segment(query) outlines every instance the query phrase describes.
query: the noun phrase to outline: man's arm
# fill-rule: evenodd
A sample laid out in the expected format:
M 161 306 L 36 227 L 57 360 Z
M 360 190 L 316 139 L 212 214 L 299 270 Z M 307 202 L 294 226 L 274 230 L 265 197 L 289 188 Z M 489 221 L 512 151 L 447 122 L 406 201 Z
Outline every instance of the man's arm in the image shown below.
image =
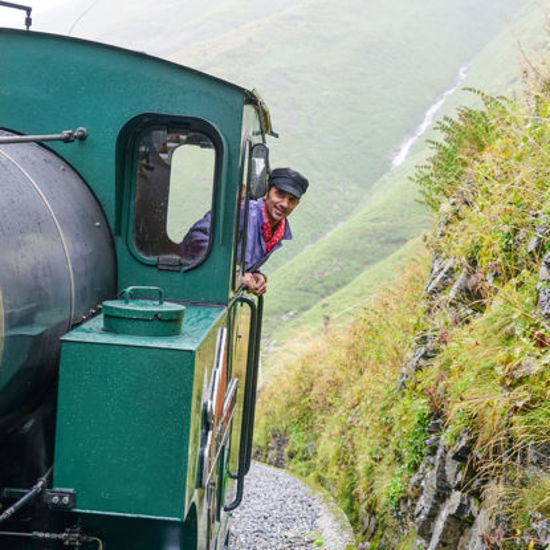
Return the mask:
M 186 261 L 193 262 L 202 259 L 206 253 L 210 238 L 211 213 L 209 211 L 189 229 L 179 246 L 182 256 Z

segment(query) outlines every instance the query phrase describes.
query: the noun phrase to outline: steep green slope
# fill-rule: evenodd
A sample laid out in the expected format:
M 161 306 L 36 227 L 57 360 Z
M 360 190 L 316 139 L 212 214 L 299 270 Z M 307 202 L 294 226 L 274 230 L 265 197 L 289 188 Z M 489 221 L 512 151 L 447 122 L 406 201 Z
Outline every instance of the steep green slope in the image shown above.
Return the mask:
M 317 350 L 317 339 L 321 334 L 327 342 L 332 342 L 334 334 L 347 329 L 365 309 L 376 309 L 379 302 L 378 292 L 381 287 L 400 280 L 406 271 L 410 271 L 412 265 L 421 269 L 426 263 L 425 244 L 419 237 L 409 241 L 389 256 L 364 270 L 346 286 L 319 302 L 302 315 L 287 322 L 275 333 L 275 337 L 263 351 L 265 356 L 262 366 L 260 385 L 284 375 L 286 366 L 291 363 L 314 343 Z
M 365 267 L 376 277 L 376 272 L 372 265 L 390 255 L 404 242 L 419 235 L 425 226 L 427 218 L 415 202 L 415 189 L 407 183 L 414 166 L 427 156 L 426 142 L 422 139 L 415 148 L 418 152 L 416 158 L 412 157 L 396 170 L 388 172 L 374 187 L 372 193 L 348 220 L 337 229 L 301 253 L 272 274 L 266 309 L 266 337 L 282 342 L 286 331 L 285 324 L 292 318 L 291 326 L 304 326 L 310 321 L 318 323 L 320 314 L 305 315 L 302 321 L 294 320 L 323 298 L 348 285 Z M 539 3 L 525 9 L 508 29 L 504 31 L 477 56 L 463 85 L 476 88 L 487 84 L 490 90 L 500 93 L 513 89 L 521 79 L 523 61 L 517 40 L 521 39 L 527 52 L 534 57 L 533 47 L 542 47 L 545 40 L 542 31 L 544 25 L 543 8 Z M 453 112 L 459 101 L 472 105 L 479 105 L 479 97 L 469 92 L 458 91 L 449 98 L 441 111 L 441 117 Z M 343 299 L 341 311 L 350 305 L 345 292 L 332 300 Z M 367 273 L 362 279 L 366 293 L 370 286 Z M 378 220 L 382 211 L 386 217 L 382 223 L 371 223 L 371 219 Z M 436 134 L 433 130 L 427 134 L 432 139 Z
M 429 216 L 425 208 L 414 200 L 418 197 L 416 189 L 409 181 L 409 175 L 416 164 L 426 158 L 421 153 L 388 174 L 377 183 L 368 202 L 356 210 L 349 219 L 322 239 L 279 268 L 269 282 L 270 287 L 267 301 L 269 314 L 265 317 L 264 334 L 271 335 L 293 317 L 316 305 L 325 297 L 330 296 L 362 273 L 399 249 L 429 226 Z M 341 304 L 340 311 L 351 305 L 347 301 Z
M 286 323 L 284 332 L 278 334 L 285 338 L 288 331 L 313 330 L 328 329 L 345 326 L 353 320 L 358 311 L 373 303 L 376 291 L 381 284 L 392 282 L 400 277 L 407 266 L 421 256 L 425 246 L 421 239 L 417 237 L 408 241 L 394 252 L 373 265 L 366 268 L 346 286 L 317 303 L 293 322 Z

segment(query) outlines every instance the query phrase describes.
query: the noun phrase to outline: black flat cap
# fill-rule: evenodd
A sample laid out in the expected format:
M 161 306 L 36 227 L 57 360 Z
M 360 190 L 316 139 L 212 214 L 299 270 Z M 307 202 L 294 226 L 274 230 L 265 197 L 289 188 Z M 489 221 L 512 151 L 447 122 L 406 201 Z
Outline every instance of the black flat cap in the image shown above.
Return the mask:
M 275 186 L 277 188 L 290 193 L 299 199 L 307 190 L 309 183 L 307 179 L 299 173 L 289 168 L 277 168 L 272 170 L 269 179 L 269 187 Z

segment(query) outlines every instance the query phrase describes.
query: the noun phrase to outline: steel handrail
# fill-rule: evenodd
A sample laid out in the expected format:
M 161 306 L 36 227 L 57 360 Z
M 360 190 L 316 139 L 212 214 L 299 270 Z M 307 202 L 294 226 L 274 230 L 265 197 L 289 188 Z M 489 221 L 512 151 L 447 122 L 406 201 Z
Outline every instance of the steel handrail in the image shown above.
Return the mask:
M 257 306 L 253 300 L 244 296 L 239 296 L 235 301 L 247 304 L 250 308 L 251 312 L 249 345 L 247 356 L 245 391 L 243 402 L 243 413 L 241 425 L 241 437 L 239 445 L 239 460 L 237 474 L 229 473 L 230 477 L 237 480 L 236 494 L 234 500 L 223 508 L 228 513 L 237 508 L 241 503 L 244 492 L 244 479 L 250 469 L 251 461 L 253 429 L 257 389 L 259 350 L 259 344 L 261 333 L 261 325 L 263 310 L 263 296 L 259 297 Z

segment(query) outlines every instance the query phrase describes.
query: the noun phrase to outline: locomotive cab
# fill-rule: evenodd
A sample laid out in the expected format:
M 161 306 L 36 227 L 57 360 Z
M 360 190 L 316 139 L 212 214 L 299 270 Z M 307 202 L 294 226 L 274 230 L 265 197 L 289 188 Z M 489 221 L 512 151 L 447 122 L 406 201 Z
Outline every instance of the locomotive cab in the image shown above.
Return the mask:
M 240 280 L 244 270 L 248 200 L 264 193 L 268 165 L 265 135 L 272 132 L 268 109 L 255 92 L 164 60 L 110 46 L 60 36 L 2 29 L 0 33 L 0 233 L 2 256 L 0 270 L 0 548 L 30 549 L 67 547 L 114 550 L 216 549 L 226 545 L 230 512 L 239 505 L 250 462 L 261 323 L 262 303 L 243 294 Z M 78 132 L 54 132 L 79 127 Z

